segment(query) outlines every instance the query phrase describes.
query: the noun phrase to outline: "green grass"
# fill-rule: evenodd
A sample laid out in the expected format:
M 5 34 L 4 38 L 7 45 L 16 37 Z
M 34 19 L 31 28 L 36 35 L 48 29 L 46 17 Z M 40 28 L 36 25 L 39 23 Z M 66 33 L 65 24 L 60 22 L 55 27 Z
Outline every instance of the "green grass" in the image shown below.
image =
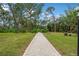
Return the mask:
M 35 34 L 33 33 L 0 33 L 0 56 L 18 56 L 23 55 L 24 51 L 31 41 Z
M 60 33 L 48 32 L 49 33 L 44 33 L 44 34 L 55 48 L 56 48 L 57 52 L 58 50 L 60 54 L 66 56 L 73 56 L 77 55 L 77 34 L 72 34 L 72 36 L 64 36 L 64 33 Z

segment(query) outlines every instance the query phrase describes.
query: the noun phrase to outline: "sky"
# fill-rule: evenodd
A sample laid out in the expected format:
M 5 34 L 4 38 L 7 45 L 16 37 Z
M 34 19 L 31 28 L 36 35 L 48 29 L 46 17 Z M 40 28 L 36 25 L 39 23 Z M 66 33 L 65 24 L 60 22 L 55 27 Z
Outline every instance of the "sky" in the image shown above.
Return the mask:
M 49 7 L 54 7 L 55 9 L 54 14 L 55 16 L 59 16 L 60 14 L 64 14 L 64 11 L 70 8 L 77 7 L 79 5 L 76 3 L 45 3 L 42 9 L 42 12 L 46 12 L 44 11 Z
M 78 6 L 78 4 L 76 3 L 45 3 L 42 9 L 42 12 L 46 12 L 44 11 L 49 7 L 54 7 L 55 9 L 54 14 L 57 15 L 64 14 L 64 11 L 68 9 L 68 8 L 72 8 Z M 8 9 L 6 8 L 5 8 L 6 10 Z M 6 6 L 6 5 L 5 4 L 5 6 Z
M 55 8 L 54 15 L 57 17 L 59 17 L 60 14 L 65 14 L 65 12 L 64 11 L 70 8 L 74 8 L 78 6 L 79 4 L 75 3 L 45 3 L 42 9 L 42 14 L 40 18 L 44 19 L 45 16 L 44 13 L 48 7 L 54 7 Z M 6 10 L 8 9 L 6 8 L 5 8 Z M 5 4 L 5 6 L 6 6 L 6 5 Z

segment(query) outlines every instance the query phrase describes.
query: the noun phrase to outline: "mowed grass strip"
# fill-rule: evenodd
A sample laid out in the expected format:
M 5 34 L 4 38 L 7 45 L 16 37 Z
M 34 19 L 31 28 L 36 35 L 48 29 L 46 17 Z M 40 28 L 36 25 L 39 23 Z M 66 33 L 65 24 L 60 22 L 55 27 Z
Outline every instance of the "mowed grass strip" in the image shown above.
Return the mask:
M 35 34 L 36 33 L 0 33 L 0 56 L 18 56 L 23 55 L 24 52 L 27 47 L 33 38 Z
M 58 50 L 61 55 L 70 56 L 76 56 L 77 54 L 77 34 L 72 34 L 72 36 L 64 36 L 64 33 L 60 33 L 48 32 L 49 33 L 44 33 L 44 34 L 55 48 L 56 48 L 57 52 Z

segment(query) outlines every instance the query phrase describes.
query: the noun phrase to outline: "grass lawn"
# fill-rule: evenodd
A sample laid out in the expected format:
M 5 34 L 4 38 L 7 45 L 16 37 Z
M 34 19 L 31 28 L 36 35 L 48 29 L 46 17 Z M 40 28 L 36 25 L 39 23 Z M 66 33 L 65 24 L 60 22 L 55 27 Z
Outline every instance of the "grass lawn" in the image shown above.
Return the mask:
M 33 33 L 0 33 L 0 55 L 5 56 L 16 56 L 20 55 L 18 56 L 23 55 L 24 51 L 28 45 L 31 41 L 35 34 Z
M 72 34 L 72 36 L 64 36 L 64 33 L 60 33 L 48 32 L 49 33 L 44 33 L 44 34 L 52 44 L 59 52 L 61 55 L 69 56 L 73 56 L 77 55 L 77 34 Z

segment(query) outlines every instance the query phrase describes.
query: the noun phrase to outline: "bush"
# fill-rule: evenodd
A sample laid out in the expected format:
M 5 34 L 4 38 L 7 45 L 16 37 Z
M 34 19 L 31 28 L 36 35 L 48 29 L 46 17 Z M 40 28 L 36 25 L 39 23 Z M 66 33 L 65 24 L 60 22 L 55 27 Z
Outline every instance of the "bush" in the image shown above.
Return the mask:
M 26 29 L 22 28 L 23 29 L 15 29 L 15 33 L 22 33 L 26 32 Z
M 4 28 L 0 29 L 1 34 L 2 33 L 13 32 L 13 33 L 17 32 L 17 30 L 13 28 L 9 29 L 7 28 L 3 29 Z
M 34 33 L 41 32 L 41 29 L 34 29 L 30 32 Z
M 49 29 L 34 29 L 30 32 L 35 33 L 40 32 L 44 32 L 44 33 L 49 31 L 47 30 Z
M 44 33 L 48 32 L 48 29 L 41 29 L 41 32 L 45 32 Z
M 37 29 L 37 32 L 41 32 L 41 29 Z
M 17 30 L 13 28 L 12 29 L 8 29 L 7 33 L 8 32 L 12 32 L 15 33 Z
M 4 29 L 3 27 L 1 30 L 0 28 L 0 32 L 5 33 L 9 32 L 16 33 L 22 32 L 22 33 L 26 32 L 26 29 L 20 29 L 12 28 L 10 29 L 6 28 Z M 33 28 L 35 29 L 31 30 L 32 33 L 42 32 L 46 33 L 44 32 L 48 32 L 48 29 L 41 29 Z
M 66 36 L 69 34 L 66 32 L 63 34 Z
M 69 33 L 69 36 L 72 36 L 72 33 Z
M 37 29 L 34 29 L 30 32 L 35 33 L 37 32 Z

